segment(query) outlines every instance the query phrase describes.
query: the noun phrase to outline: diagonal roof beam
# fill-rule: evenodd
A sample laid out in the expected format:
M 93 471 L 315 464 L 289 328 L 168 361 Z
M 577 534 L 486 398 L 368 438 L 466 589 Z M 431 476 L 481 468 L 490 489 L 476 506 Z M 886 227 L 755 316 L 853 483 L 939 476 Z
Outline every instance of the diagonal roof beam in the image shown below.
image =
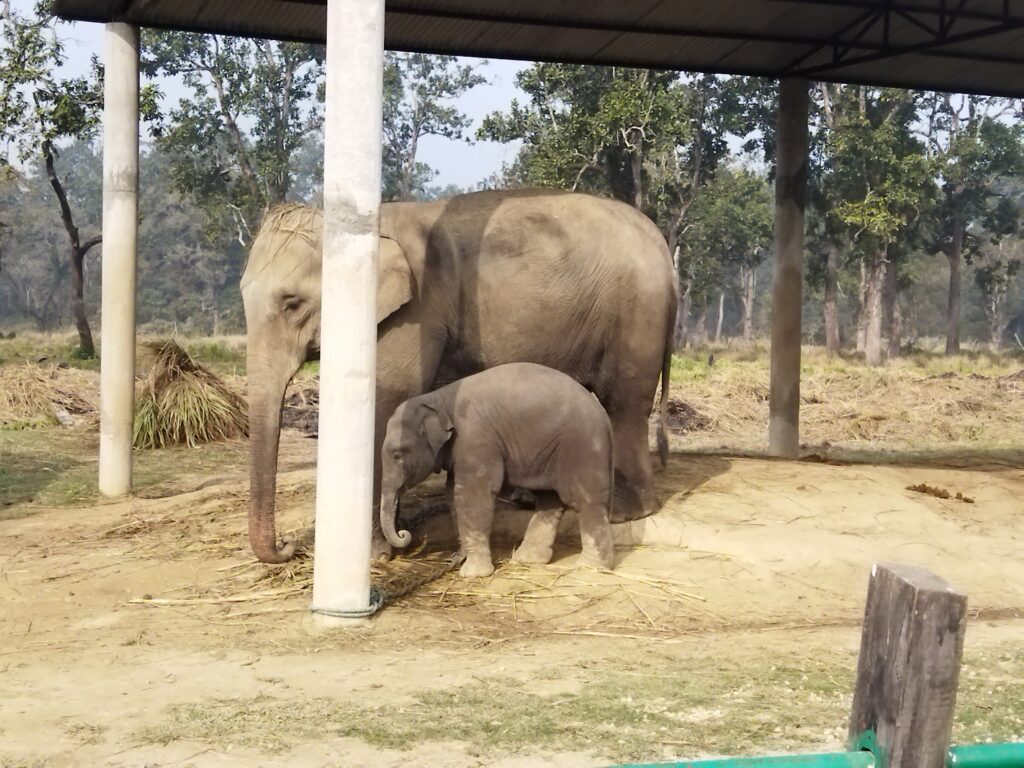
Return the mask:
M 961 7 L 955 11 L 945 7 L 945 2 L 940 6 L 909 2 L 894 2 L 889 5 L 889 10 L 937 18 L 953 16 L 964 19 L 995 22 L 1016 21 L 1024 22 L 1024 15 L 1010 14 L 1008 4 L 1004 4 L 1004 13 L 995 13 L 973 10 L 965 7 L 965 0 L 960 0 Z M 832 8 L 841 7 L 868 10 L 879 10 L 883 5 L 877 0 L 770 0 L 780 4 L 792 4 L 822 6 Z
M 930 53 L 938 55 L 946 54 L 941 49 L 946 46 L 975 40 L 1024 29 L 1024 20 L 1010 22 L 1001 22 L 982 28 L 954 35 L 949 35 L 909 46 L 895 46 L 888 49 L 818 65 L 787 70 L 785 75 L 813 78 L 818 75 L 832 73 L 845 67 L 899 57 L 906 54 Z M 963 58 L 968 59 L 977 58 L 972 54 L 963 54 Z M 954 52 L 949 52 L 950 57 L 956 57 Z M 1011 59 L 1008 63 L 1018 63 Z

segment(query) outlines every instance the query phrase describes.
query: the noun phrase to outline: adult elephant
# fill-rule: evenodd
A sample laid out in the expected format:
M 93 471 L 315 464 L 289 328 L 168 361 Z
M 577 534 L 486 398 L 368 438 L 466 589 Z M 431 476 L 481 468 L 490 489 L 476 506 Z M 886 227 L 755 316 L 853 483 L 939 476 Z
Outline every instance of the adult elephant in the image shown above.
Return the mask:
M 535 362 L 566 372 L 595 393 L 608 412 L 613 426 L 617 490 L 615 519 L 638 518 L 655 510 L 647 423 L 659 377 L 666 383 L 677 298 L 671 261 L 663 236 L 648 218 L 622 203 L 580 194 L 538 190 L 478 192 L 432 202 L 386 203 L 381 207 L 377 322 L 376 455 L 390 415 L 403 400 L 474 372 L 507 362 Z M 290 204 L 268 212 L 252 247 L 241 283 L 248 333 L 248 372 L 251 460 L 250 542 L 257 557 L 264 562 L 281 562 L 293 556 L 294 545 L 278 545 L 275 527 L 275 490 L 281 412 L 285 388 L 302 363 L 319 356 L 322 289 L 320 211 Z M 380 495 L 380 455 L 375 456 L 375 499 Z M 375 531 L 374 556 L 390 551 Z M 663 430 L 658 433 L 663 460 L 665 449 Z

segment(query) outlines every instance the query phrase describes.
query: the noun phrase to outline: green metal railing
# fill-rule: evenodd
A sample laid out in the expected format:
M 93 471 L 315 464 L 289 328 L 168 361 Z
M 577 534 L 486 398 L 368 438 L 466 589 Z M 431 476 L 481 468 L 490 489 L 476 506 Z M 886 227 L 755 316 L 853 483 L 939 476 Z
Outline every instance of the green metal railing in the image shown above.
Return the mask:
M 718 759 L 667 763 L 620 766 L 617 768 L 876 768 L 875 757 L 871 752 L 855 752 L 820 754 L 791 755 L 772 757 L 726 758 Z
M 954 747 L 950 748 L 947 759 L 947 766 L 961 768 L 1024 768 L 1024 742 L 1018 743 L 984 744 Z
M 730 758 L 650 764 L 634 764 L 620 766 L 616 768 L 886 768 L 871 751 L 853 751 L 842 753 L 792 755 L 769 757 Z M 1024 743 L 1005 743 L 1001 744 L 982 744 L 949 748 L 946 763 L 947 768 L 1024 768 Z

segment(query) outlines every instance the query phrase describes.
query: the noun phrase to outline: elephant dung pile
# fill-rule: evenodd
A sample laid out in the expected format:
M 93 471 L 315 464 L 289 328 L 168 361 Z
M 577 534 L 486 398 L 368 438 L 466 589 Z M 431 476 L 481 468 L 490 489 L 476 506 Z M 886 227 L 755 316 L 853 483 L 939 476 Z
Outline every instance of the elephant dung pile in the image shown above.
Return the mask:
M 0 367 L 0 428 L 13 429 L 60 424 L 64 426 L 91 425 L 95 423 L 98 390 L 96 373 L 66 367 L 27 364 Z
M 134 445 L 140 448 L 159 448 L 182 444 L 193 447 L 201 443 L 244 437 L 249 433 L 245 402 L 216 376 L 199 364 L 173 340 L 146 342 L 142 347 L 151 359 L 151 367 L 137 401 L 134 425 Z

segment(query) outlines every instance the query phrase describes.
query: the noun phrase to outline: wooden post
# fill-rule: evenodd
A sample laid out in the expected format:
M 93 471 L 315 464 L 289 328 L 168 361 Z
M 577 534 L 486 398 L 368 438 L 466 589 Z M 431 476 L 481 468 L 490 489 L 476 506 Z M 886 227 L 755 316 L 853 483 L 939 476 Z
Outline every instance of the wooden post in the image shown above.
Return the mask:
M 105 69 L 103 123 L 103 221 L 101 318 L 100 429 L 98 487 L 102 495 L 116 497 L 131 491 L 134 401 L 137 224 L 138 220 L 139 104 L 139 32 L 137 27 L 120 23 L 106 24 L 104 58 Z
M 914 566 L 895 564 L 877 564 L 873 567 L 868 593 L 849 736 L 853 748 L 863 733 L 872 730 L 883 765 L 889 768 L 944 768 L 949 746 L 966 622 L 967 597 L 930 572 Z
M 781 80 L 779 92 L 775 192 L 775 240 L 771 340 L 769 451 L 772 455 L 792 458 L 799 455 L 799 414 L 804 216 L 808 162 L 808 135 L 809 83 L 800 77 Z
M 376 318 L 378 225 L 380 200 L 384 38 L 384 0 L 329 0 L 327 10 L 326 98 L 320 372 L 321 378 L 312 611 L 320 624 L 335 624 L 370 612 L 370 565 L 372 525 L 376 367 Z

